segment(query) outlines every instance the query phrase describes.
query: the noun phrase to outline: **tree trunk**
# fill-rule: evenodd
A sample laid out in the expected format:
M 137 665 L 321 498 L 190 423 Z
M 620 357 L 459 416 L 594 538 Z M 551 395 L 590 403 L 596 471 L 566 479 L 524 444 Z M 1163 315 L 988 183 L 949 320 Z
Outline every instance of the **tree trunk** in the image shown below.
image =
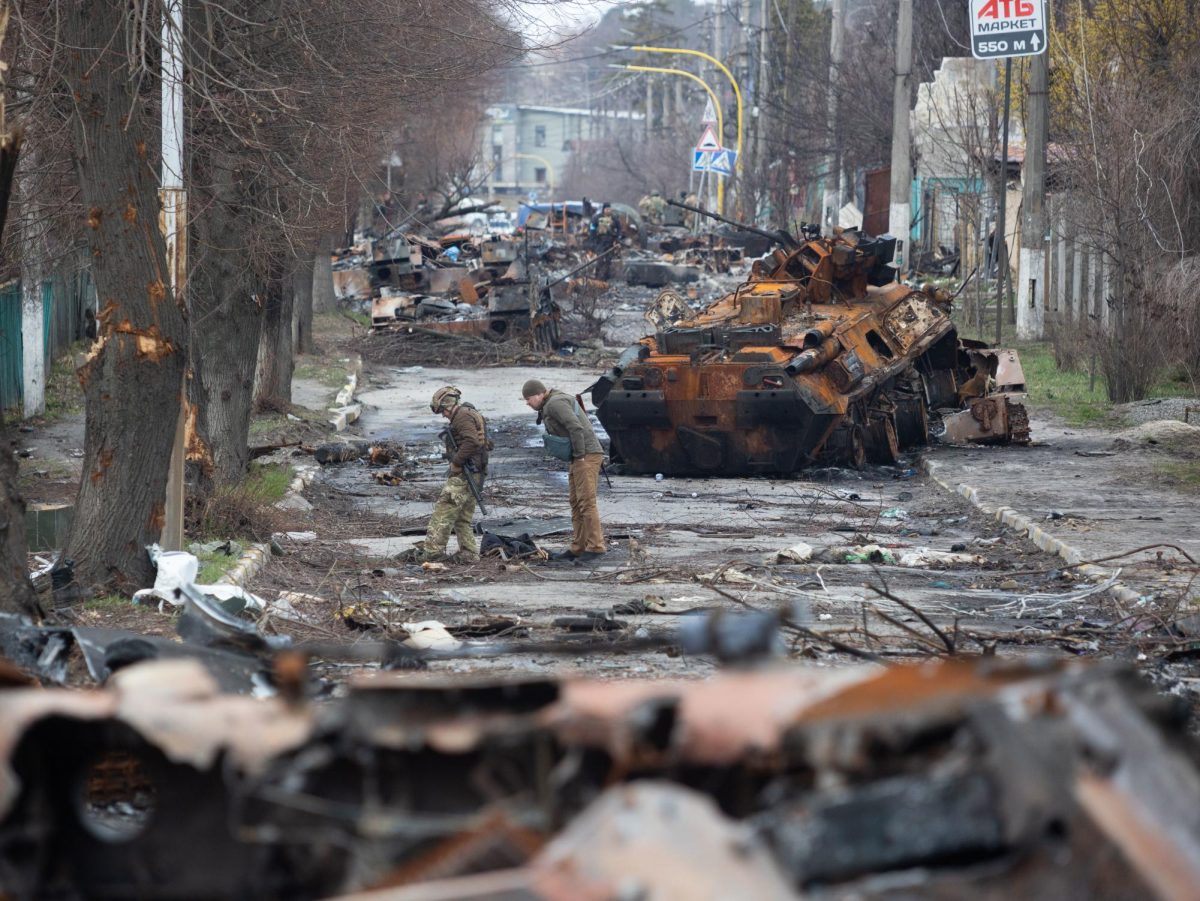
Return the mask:
M 255 404 L 259 407 L 291 404 L 291 385 L 294 361 L 292 340 L 293 298 L 291 274 L 280 263 L 273 263 L 271 275 L 266 280 L 263 297 L 264 312 L 263 327 L 258 349 L 255 389 Z
M 293 279 L 294 312 L 296 327 L 295 335 L 296 340 L 295 353 L 300 354 L 311 354 L 314 350 L 313 333 L 315 257 L 313 251 L 309 250 L 296 260 Z
M 25 504 L 17 488 L 17 464 L 13 452 L 14 443 L 0 419 L 0 612 L 36 616 L 38 608 L 32 585 L 28 577 L 27 546 L 25 531 Z
M 255 293 L 255 277 L 244 252 L 253 228 L 253 202 L 239 174 L 235 155 L 213 152 L 204 160 L 197 160 L 193 209 L 200 210 L 192 224 L 194 248 L 189 287 L 193 316 L 191 335 L 192 378 L 189 383 L 189 399 L 196 409 L 194 440 L 191 445 L 189 483 L 201 497 L 208 497 L 218 485 L 240 483 L 247 470 L 249 425 L 252 413 L 257 350 L 262 332 L 263 309 Z
M 144 547 L 159 540 L 164 523 L 166 481 L 183 385 L 188 332 L 184 309 L 170 288 L 155 175 L 145 155 L 151 137 L 142 105 L 133 96 L 128 59 L 121 55 L 125 43 L 112 37 L 125 33 L 128 5 L 120 0 L 80 0 L 59 5 L 65 44 L 73 49 L 62 57 L 68 88 L 74 94 L 73 149 L 86 221 L 93 276 L 100 301 L 100 338 L 79 373 L 86 404 L 83 479 L 63 556 L 74 559 L 76 578 L 85 586 L 110 586 L 124 591 L 151 585 L 155 572 Z
M 336 299 L 333 282 L 331 265 L 332 261 L 333 237 L 326 235 L 317 242 L 314 264 L 313 279 L 313 308 L 315 313 L 327 313 L 336 311 Z
M 25 530 L 25 505 L 17 487 L 18 468 L 13 452 L 13 442 L 7 431 L 0 410 L 0 612 L 37 616 L 38 608 L 34 592 L 28 576 L 27 545 Z M 0 135 L 0 236 L 4 229 L 21 142 L 20 133 L 14 136 Z

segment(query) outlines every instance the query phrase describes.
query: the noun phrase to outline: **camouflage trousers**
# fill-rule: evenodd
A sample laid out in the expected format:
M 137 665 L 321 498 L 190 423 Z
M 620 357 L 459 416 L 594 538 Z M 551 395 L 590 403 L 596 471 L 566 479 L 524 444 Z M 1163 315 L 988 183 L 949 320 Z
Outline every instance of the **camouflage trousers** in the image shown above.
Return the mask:
M 476 502 L 464 475 L 452 475 L 447 480 L 436 502 L 428 525 L 423 547 L 423 557 L 428 558 L 445 554 L 451 532 L 457 537 L 459 552 L 477 559 L 479 552 L 478 545 L 472 529 L 472 520 L 476 507 Z M 477 483 L 482 489 L 482 480 L 476 475 Z

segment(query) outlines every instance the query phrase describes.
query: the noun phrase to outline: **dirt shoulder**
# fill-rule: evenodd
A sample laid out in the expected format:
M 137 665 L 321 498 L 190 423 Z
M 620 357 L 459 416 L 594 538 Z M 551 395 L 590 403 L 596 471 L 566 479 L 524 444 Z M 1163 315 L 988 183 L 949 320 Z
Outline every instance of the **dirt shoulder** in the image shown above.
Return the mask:
M 992 507 L 1008 507 L 1034 520 L 1047 533 L 1080 550 L 1086 559 L 1108 558 L 1151 545 L 1153 550 L 1112 560 L 1110 566 L 1121 569 L 1121 580 L 1165 610 L 1177 603 L 1200 605 L 1200 586 L 1192 582 L 1193 574 L 1169 563 L 1185 554 L 1200 561 L 1200 533 L 1196 528 L 1196 508 L 1200 498 L 1194 486 L 1179 478 L 1200 462 L 1200 428 L 1177 421 L 1148 422 L 1118 430 L 1073 427 L 1042 410 L 1031 417 L 1033 444 L 1027 448 L 1003 447 L 942 448 L 930 456 L 940 477 L 954 486 L 964 485 L 977 490 L 980 501 Z

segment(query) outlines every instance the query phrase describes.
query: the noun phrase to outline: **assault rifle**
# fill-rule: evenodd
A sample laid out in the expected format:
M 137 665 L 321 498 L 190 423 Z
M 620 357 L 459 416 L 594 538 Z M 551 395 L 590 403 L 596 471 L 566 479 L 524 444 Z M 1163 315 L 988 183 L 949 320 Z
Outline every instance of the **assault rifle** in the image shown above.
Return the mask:
M 477 502 L 481 514 L 489 516 L 481 491 L 481 487 L 472 476 L 476 473 L 473 463 L 467 461 L 463 467 L 465 480 Z M 438 433 L 453 453 L 458 451 L 457 444 L 449 429 L 445 429 Z

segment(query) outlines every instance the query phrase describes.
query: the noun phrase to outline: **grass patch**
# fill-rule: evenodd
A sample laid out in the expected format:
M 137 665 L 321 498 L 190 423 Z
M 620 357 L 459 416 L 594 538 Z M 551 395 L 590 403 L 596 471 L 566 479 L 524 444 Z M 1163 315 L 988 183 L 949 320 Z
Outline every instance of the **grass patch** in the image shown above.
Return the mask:
M 45 396 L 47 420 L 54 420 L 64 416 L 82 413 L 84 409 L 84 394 L 76 373 L 76 361 L 79 354 L 86 352 L 91 342 L 80 341 L 72 345 L 66 352 L 53 362 L 47 380 Z
M 339 310 L 338 312 L 321 314 L 315 317 L 317 326 L 321 326 L 321 331 L 344 337 L 350 337 L 352 329 L 347 327 L 352 323 L 369 329 L 372 324 L 370 315 L 364 312 L 345 310 Z
M 1073 425 L 1100 425 L 1108 416 L 1113 406 L 1107 399 L 1103 379 L 1097 376 L 1094 389 L 1089 388 L 1090 377 L 1086 371 L 1061 371 L 1057 368 L 1052 347 L 1047 343 L 1026 344 L 1019 347 L 1020 360 L 1024 371 L 1029 399 L 1034 406 L 1047 408 Z
M 344 365 L 337 363 L 328 363 L 317 361 L 311 361 L 297 365 L 294 371 L 294 377 L 316 382 L 322 385 L 336 390 L 344 386 L 347 380 L 347 373 Z
M 1200 492 L 1200 459 L 1156 464 L 1155 472 L 1179 488 L 1190 491 Z
M 82 609 L 92 611 L 111 611 L 118 608 L 123 610 L 132 606 L 130 599 L 119 595 L 109 594 L 89 599 L 82 604 Z
M 220 551 L 212 551 L 198 554 L 199 568 L 196 584 L 212 584 L 218 582 L 239 560 L 239 554 L 228 555 Z
M 79 469 L 66 461 L 61 460 L 32 457 L 18 460 L 18 487 L 24 488 L 41 484 L 47 481 L 66 482 L 76 482 L 80 479 Z
M 294 476 L 292 467 L 282 464 L 252 464 L 247 477 L 239 484 L 220 487 L 210 497 L 193 505 L 188 520 L 188 534 L 207 540 L 247 539 L 253 541 L 265 541 L 273 533 L 284 529 L 289 514 L 275 508 L 274 504 L 283 499 Z
M 252 417 L 249 426 L 248 434 L 252 437 L 259 437 L 272 432 L 286 425 L 289 421 L 285 414 L 259 414 Z
M 1085 426 L 1120 425 L 1111 417 L 1113 405 L 1108 399 L 1103 378 L 1097 373 L 1094 389 L 1089 388 L 1090 378 L 1086 370 L 1059 370 L 1056 365 L 1052 346 L 1047 342 L 1016 344 L 1025 375 L 1029 399 L 1033 406 L 1049 409 L 1072 425 Z M 1148 397 L 1190 396 L 1193 388 L 1190 381 L 1167 375 L 1152 387 Z
M 248 475 L 242 487 L 250 496 L 265 504 L 273 504 L 283 499 L 295 475 L 293 468 L 285 464 L 265 464 L 251 463 Z

